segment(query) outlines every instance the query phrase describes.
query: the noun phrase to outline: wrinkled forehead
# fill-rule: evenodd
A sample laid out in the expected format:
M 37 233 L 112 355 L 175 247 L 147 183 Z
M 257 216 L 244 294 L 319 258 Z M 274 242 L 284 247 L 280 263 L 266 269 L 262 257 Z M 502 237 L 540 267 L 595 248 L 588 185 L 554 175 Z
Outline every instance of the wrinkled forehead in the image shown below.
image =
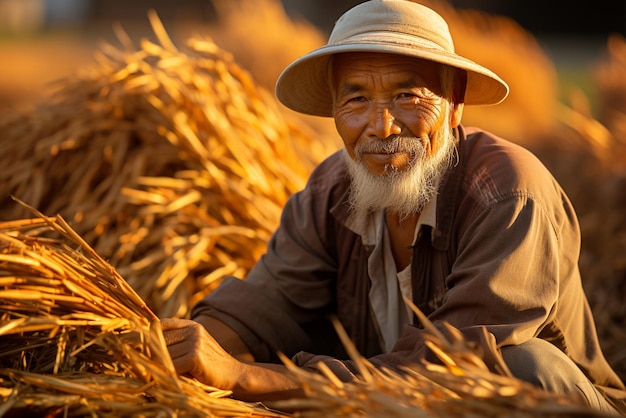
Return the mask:
M 434 87 L 440 87 L 440 76 L 442 65 L 434 62 L 417 58 L 394 54 L 379 53 L 371 52 L 349 52 L 333 55 L 330 60 L 329 67 L 330 87 L 332 89 L 336 88 L 339 81 L 344 79 L 346 75 L 357 76 L 362 72 L 379 71 L 383 73 L 404 72 L 408 78 L 419 79 Z

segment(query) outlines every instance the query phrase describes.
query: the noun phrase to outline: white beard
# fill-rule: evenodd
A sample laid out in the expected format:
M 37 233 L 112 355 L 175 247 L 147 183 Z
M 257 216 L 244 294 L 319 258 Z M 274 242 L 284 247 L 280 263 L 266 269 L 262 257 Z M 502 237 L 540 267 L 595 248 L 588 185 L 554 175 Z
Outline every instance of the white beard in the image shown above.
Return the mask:
M 436 154 L 426 158 L 423 142 L 416 137 L 397 137 L 392 139 L 378 140 L 357 146 L 354 161 L 344 149 L 344 154 L 349 173 L 352 179 L 350 195 L 350 204 L 352 209 L 358 212 L 367 212 L 385 209 L 397 214 L 402 218 L 419 213 L 429 201 L 436 192 L 439 183 L 442 177 L 452 165 L 456 156 L 455 140 L 451 129 L 442 134 L 442 145 Z M 383 175 L 373 175 L 362 162 L 359 156 L 365 149 L 371 152 L 376 149 L 389 151 L 396 149 L 410 152 L 414 157 L 409 167 L 403 171 L 398 171 L 396 167 L 386 166 Z

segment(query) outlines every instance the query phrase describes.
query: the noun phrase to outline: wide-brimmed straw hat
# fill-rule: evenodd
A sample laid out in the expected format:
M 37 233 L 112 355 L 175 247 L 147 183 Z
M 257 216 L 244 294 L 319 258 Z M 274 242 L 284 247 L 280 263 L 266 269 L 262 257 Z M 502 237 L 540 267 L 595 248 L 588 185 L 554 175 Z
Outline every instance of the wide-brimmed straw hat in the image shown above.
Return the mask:
M 372 0 L 360 4 L 351 9 L 338 19 L 326 45 L 307 54 L 290 64 L 279 76 L 276 87 L 277 98 L 286 106 L 296 111 L 317 116 L 332 116 L 332 99 L 329 82 L 330 66 L 330 57 L 336 54 L 348 52 L 375 52 L 396 54 L 423 59 L 465 70 L 467 74 L 467 83 L 464 101 L 466 105 L 486 105 L 500 103 L 508 94 L 509 88 L 501 78 L 486 68 L 455 53 L 452 39 L 446 22 L 439 14 L 424 6 L 408 0 Z

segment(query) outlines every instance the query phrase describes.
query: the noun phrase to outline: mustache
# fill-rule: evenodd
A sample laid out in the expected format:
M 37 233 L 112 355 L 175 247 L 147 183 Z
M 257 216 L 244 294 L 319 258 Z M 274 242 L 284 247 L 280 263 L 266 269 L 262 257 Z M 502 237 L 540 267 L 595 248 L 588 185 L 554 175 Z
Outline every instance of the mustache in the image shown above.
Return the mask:
M 355 153 L 359 159 L 363 153 L 378 153 L 389 154 L 401 152 L 417 153 L 423 151 L 424 146 L 421 140 L 414 136 L 401 136 L 397 135 L 392 137 L 383 139 L 377 138 L 370 139 L 360 143 L 355 148 Z

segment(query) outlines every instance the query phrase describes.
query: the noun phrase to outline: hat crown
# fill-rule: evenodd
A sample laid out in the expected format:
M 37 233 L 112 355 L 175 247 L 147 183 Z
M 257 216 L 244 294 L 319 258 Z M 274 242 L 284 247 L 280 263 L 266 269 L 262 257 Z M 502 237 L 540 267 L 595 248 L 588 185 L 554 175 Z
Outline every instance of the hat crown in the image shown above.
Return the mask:
M 420 4 L 404 0 L 371 0 L 358 5 L 348 11 L 338 19 L 328 41 L 328 45 L 335 45 L 379 42 L 384 43 L 396 42 L 406 46 L 440 49 L 454 53 L 454 44 L 447 24 L 441 16 L 432 10 Z

